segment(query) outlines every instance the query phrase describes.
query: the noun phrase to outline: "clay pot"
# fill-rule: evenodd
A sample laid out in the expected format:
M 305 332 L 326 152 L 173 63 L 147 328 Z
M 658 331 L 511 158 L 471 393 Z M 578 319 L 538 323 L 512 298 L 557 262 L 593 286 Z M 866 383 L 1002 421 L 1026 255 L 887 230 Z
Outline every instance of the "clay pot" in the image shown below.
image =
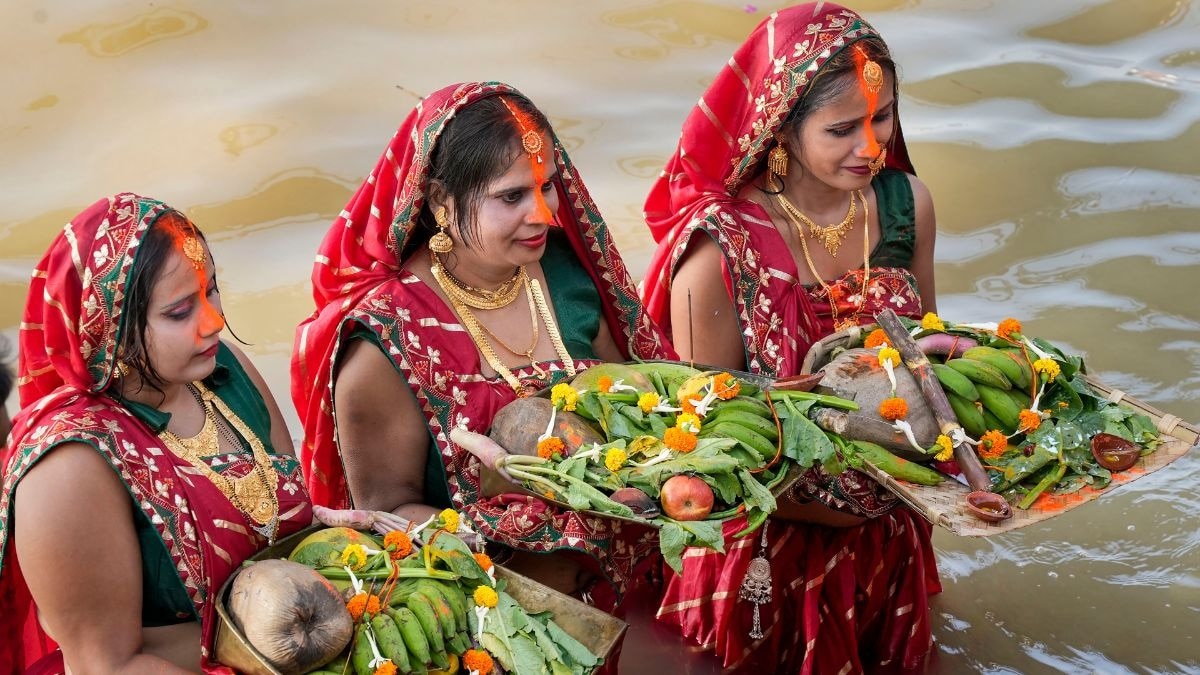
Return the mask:
M 1127 470 L 1135 464 L 1141 455 L 1141 449 L 1138 445 L 1118 436 L 1105 433 L 1098 433 L 1092 438 L 1091 447 L 1092 454 L 1099 464 L 1110 471 L 1117 472 Z
M 986 522 L 1000 522 L 1011 517 L 1012 513 L 1011 507 L 1003 497 L 995 493 L 983 491 L 975 491 L 968 494 L 965 499 L 965 510 L 976 517 Z

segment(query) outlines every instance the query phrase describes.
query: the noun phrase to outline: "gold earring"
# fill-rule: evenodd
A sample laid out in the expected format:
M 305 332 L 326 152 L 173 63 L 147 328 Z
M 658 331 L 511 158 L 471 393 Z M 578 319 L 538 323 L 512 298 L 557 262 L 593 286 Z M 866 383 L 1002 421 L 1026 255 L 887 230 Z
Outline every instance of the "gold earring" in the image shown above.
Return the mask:
M 114 378 L 122 378 L 128 376 L 130 368 L 123 360 L 118 359 L 115 363 L 113 375 Z
M 874 159 L 868 162 L 868 166 L 871 172 L 872 178 L 878 175 L 884 166 L 887 154 L 887 149 L 883 148 L 878 156 Z
M 429 250 L 435 254 L 443 255 L 448 253 L 453 249 L 454 243 L 452 239 L 446 232 L 449 221 L 444 207 L 440 207 L 435 211 L 434 216 L 435 221 L 439 229 L 439 231 L 431 237 L 428 243 Z
M 775 137 L 776 145 L 769 153 L 768 158 L 768 168 L 770 172 L 781 177 L 786 176 L 788 171 L 789 155 L 784 145 L 782 137 L 776 133 Z

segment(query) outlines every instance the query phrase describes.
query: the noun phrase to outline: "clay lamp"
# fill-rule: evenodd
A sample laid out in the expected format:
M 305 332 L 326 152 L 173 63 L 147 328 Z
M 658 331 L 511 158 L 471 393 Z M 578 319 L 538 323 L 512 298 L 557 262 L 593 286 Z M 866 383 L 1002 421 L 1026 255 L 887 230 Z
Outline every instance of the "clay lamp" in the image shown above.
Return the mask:
M 1011 507 L 1002 496 L 988 491 L 978 490 L 968 493 L 965 499 L 965 508 L 967 512 L 979 519 L 991 523 L 1000 522 L 1011 517 L 1012 513 Z
M 1105 433 L 1098 433 L 1091 440 L 1091 451 L 1093 456 L 1101 466 L 1111 471 L 1116 472 L 1127 470 L 1135 464 L 1141 455 L 1141 449 L 1138 445 L 1118 436 Z
M 617 489 L 611 496 L 612 500 L 630 507 L 636 516 L 646 518 L 655 518 L 661 513 L 657 505 L 640 489 L 632 487 Z

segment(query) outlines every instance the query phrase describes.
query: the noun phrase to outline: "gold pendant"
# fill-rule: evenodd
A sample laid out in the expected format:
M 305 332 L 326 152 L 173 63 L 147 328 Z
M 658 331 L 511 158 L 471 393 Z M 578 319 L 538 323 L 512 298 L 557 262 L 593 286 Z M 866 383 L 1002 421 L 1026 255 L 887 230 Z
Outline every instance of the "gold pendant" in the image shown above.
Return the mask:
M 547 371 L 542 368 L 537 362 L 531 362 L 530 366 L 537 375 L 537 377 L 544 379 L 547 375 Z

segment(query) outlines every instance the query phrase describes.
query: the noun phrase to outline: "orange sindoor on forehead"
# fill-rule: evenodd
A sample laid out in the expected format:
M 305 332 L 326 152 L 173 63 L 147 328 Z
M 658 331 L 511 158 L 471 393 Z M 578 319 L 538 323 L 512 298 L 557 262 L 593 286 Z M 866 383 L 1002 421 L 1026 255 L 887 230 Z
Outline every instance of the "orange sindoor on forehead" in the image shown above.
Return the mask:
M 881 149 L 874 135 L 872 120 L 877 108 L 879 94 L 884 81 L 883 70 L 879 63 L 867 57 L 866 51 L 860 43 L 853 46 L 853 56 L 858 83 L 867 103 L 864 124 L 867 145 L 866 150 L 867 156 L 876 157 L 880 154 Z
M 545 164 L 541 155 L 544 145 L 541 133 L 537 132 L 537 126 L 527 113 L 511 106 L 505 98 L 501 97 L 502 102 L 516 121 L 520 135 L 522 149 L 528 155 L 532 171 L 534 185 L 533 190 L 538 218 L 547 224 L 552 223 L 553 215 L 544 198 L 541 187 L 545 180 Z
M 207 255 L 203 244 L 199 237 L 194 232 L 186 232 L 182 226 L 172 224 L 169 229 L 175 249 L 181 252 L 192 266 L 196 280 L 198 292 L 198 308 L 202 321 L 219 324 L 218 331 L 224 328 L 224 318 L 222 313 L 208 300 L 206 267 Z

